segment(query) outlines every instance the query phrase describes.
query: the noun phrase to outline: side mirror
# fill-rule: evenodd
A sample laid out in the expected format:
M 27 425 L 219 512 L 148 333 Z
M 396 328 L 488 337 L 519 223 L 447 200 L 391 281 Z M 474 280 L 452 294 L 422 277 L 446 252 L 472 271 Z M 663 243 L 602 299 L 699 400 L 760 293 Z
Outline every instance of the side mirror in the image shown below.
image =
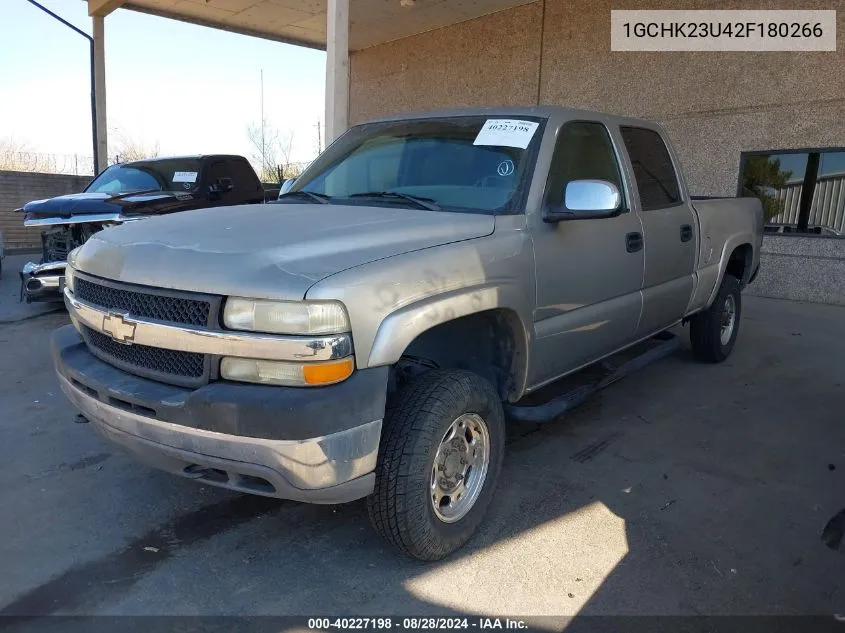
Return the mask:
M 608 181 L 593 179 L 574 180 L 567 183 L 564 193 L 564 201 L 559 207 L 548 211 L 544 220 L 548 222 L 556 222 L 566 220 L 606 218 L 618 215 L 622 210 L 622 196 L 616 185 Z
M 232 191 L 234 187 L 232 178 L 223 177 L 220 178 L 214 183 L 209 187 L 209 193 L 217 194 L 226 193 Z
M 291 178 L 285 180 L 281 185 L 279 193 L 279 196 L 283 195 L 291 190 L 296 181 L 296 178 Z

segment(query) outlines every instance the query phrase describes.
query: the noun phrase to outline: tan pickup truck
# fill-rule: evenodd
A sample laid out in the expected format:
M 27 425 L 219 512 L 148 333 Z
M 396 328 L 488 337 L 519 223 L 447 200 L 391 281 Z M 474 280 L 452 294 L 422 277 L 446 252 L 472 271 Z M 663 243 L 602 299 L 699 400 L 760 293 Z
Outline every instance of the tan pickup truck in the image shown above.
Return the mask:
M 248 493 L 319 503 L 342 503 L 365 497 L 375 529 L 403 552 L 426 561 L 441 558 L 466 543 L 480 523 L 495 493 L 504 456 L 505 420 L 524 418 L 543 387 L 688 321 L 695 356 L 716 363 L 731 354 L 740 326 L 741 290 L 757 273 L 763 229 L 763 211 L 758 199 L 693 199 L 687 191 L 676 156 L 657 124 L 558 107 L 462 110 L 389 118 L 353 127 L 332 144 L 275 203 L 185 212 L 99 231 L 69 256 L 65 299 L 73 324 L 57 331 L 52 339 L 55 363 L 65 394 L 104 435 L 158 468 L 201 482 Z

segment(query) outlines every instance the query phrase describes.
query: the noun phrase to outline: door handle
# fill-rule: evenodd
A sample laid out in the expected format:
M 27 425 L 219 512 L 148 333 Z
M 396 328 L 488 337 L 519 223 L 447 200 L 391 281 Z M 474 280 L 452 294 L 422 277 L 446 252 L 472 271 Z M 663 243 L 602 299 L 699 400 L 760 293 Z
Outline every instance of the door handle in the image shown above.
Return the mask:
M 636 252 L 642 250 L 643 246 L 643 237 L 642 233 L 638 232 L 633 232 L 626 235 L 626 249 L 628 253 Z
M 691 240 L 693 236 L 692 226 L 688 225 L 682 225 L 680 228 L 680 236 L 681 242 L 687 242 Z

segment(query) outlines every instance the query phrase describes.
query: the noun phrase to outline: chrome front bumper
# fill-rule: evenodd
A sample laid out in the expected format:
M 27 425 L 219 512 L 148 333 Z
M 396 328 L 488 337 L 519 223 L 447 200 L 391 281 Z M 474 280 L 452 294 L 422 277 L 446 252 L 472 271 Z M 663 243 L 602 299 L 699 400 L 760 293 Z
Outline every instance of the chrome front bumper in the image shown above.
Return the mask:
M 20 273 L 21 279 L 21 295 L 27 302 L 36 301 L 62 301 L 61 287 L 66 265 L 66 261 L 37 264 L 32 262 L 26 263 Z
M 353 349 L 350 334 L 310 336 L 286 336 L 227 330 L 212 330 L 201 327 L 160 322 L 152 319 L 121 315 L 122 322 L 131 326 L 133 344 L 194 353 L 299 362 L 325 361 L 351 356 Z M 72 321 L 79 323 L 99 332 L 112 335 L 104 329 L 105 319 L 114 313 L 76 298 L 69 288 L 64 288 L 64 300 Z
M 372 492 L 382 421 L 378 420 L 329 435 L 303 440 L 275 440 L 224 434 L 165 422 L 107 404 L 87 393 L 60 374 L 60 386 L 70 400 L 106 438 L 122 446 L 140 460 L 162 470 L 209 484 L 248 493 L 320 504 L 343 503 L 364 497 Z

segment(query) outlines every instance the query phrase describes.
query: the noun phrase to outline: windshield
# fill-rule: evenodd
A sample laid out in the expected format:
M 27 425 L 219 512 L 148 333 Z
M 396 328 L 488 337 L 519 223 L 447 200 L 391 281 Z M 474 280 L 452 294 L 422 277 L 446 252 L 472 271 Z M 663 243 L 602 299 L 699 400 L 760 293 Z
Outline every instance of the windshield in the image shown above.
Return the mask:
M 199 185 L 200 160 L 195 159 L 164 159 L 166 160 L 143 161 L 111 166 L 104 171 L 86 188 L 86 192 L 117 194 L 145 191 L 194 191 Z
M 300 192 L 328 196 L 327 203 L 360 204 L 377 204 L 487 213 L 519 212 L 524 210 L 524 199 L 542 133 L 543 119 L 528 117 L 504 120 L 480 116 L 468 116 L 443 119 L 422 119 L 365 124 L 351 129 L 332 145 L 300 176 L 287 196 L 290 201 L 301 202 L 307 197 L 291 195 Z M 430 204 L 426 205 L 414 204 L 412 196 Z

